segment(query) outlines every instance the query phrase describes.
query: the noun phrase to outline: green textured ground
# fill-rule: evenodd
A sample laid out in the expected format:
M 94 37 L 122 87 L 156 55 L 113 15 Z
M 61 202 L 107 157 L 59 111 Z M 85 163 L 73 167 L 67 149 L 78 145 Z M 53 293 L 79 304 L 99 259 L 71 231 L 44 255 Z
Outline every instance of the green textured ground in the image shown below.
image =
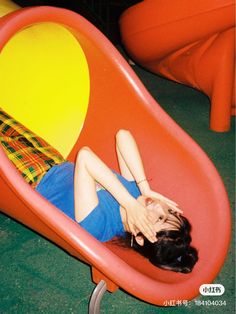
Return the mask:
M 90 270 L 88 266 L 79 262 L 51 243 L 20 224 L 1 214 L 0 218 L 1 252 L 1 284 L 0 289 L 1 293 L 0 313 L 87 313 L 89 296 L 94 286 L 90 279 Z M 162 107 L 200 144 L 215 164 L 225 183 L 233 209 L 234 207 L 234 163 L 235 159 L 234 148 L 235 133 L 233 129 L 227 133 L 218 134 L 208 130 L 209 104 L 208 98 L 202 94 L 190 88 L 162 79 L 135 66 L 135 70 L 143 82 Z M 234 251 L 232 245 L 226 262 L 215 282 L 223 284 L 226 290 L 224 296 L 211 298 L 198 298 L 188 306 L 184 306 L 172 308 L 161 308 L 150 305 L 136 299 L 120 290 L 114 294 L 106 293 L 101 303 L 101 313 L 129 314 L 158 313 L 234 313 Z M 198 300 L 217 300 L 226 301 L 226 305 L 218 306 L 196 305 Z

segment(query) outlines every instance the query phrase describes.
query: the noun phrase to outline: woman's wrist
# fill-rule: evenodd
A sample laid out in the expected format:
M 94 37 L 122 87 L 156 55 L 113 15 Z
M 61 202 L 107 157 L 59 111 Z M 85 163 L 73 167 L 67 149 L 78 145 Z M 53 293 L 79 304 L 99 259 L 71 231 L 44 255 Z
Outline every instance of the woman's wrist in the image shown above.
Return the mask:
M 134 208 L 136 205 L 137 201 L 134 197 L 130 195 L 125 201 L 122 207 L 127 211 L 129 211 L 129 209 Z
M 144 179 L 137 181 L 137 184 L 140 190 L 141 194 L 144 194 L 144 196 L 146 192 L 147 193 L 150 189 L 149 182 L 148 184 L 148 179 L 144 178 L 146 179 Z
M 137 180 L 137 185 L 139 185 L 143 182 L 147 182 L 147 179 L 145 178 L 143 179 L 142 179 L 138 181 Z

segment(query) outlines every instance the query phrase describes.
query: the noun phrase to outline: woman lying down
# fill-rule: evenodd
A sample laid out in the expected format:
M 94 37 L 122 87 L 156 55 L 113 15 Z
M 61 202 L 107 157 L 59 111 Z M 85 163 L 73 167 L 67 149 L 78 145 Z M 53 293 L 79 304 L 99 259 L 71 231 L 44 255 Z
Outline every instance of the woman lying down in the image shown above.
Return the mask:
M 145 174 L 143 165 L 137 145 L 131 133 L 126 130 L 119 130 L 116 135 L 116 149 L 121 175 L 109 169 L 101 159 L 88 147 L 81 148 L 77 155 L 76 162 L 72 163 L 65 160 L 60 153 L 43 140 L 0 109 L 0 142 L 5 152 L 28 183 L 39 193 L 101 242 L 105 242 L 118 237 L 127 244 L 130 238 L 130 246 L 148 259 L 153 264 L 158 267 L 178 272 L 187 273 L 191 272 L 198 259 L 197 249 L 191 247 L 190 224 L 176 204 L 167 198 L 151 189 Z

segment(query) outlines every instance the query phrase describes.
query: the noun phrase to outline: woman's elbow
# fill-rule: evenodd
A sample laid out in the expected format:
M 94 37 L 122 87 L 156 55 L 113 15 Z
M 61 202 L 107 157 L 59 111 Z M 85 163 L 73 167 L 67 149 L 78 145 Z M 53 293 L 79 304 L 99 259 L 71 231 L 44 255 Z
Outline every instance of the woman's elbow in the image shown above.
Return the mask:
M 119 140 L 121 138 L 131 135 L 130 131 L 125 129 L 120 129 L 116 134 L 116 139 Z
M 84 146 L 78 151 L 77 156 L 77 160 L 82 160 L 87 159 L 89 154 L 91 153 L 91 149 L 87 146 Z

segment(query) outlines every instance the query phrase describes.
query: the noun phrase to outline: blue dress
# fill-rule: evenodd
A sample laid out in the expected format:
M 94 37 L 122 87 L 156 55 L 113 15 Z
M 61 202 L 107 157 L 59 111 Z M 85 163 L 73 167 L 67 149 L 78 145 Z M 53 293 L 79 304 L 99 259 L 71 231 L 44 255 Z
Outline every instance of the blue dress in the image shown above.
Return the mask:
M 53 166 L 44 176 L 35 189 L 50 202 L 61 210 L 72 219 L 75 220 L 74 205 L 74 172 L 75 164 L 68 162 Z M 120 211 L 120 206 L 116 199 L 106 190 L 102 189 L 97 192 L 99 203 L 89 215 L 82 221 L 79 224 L 97 239 L 102 242 L 110 241 L 114 236 L 122 236 L 125 232 L 121 218 Z M 132 196 L 136 198 L 141 194 L 135 181 L 129 181 L 117 173 L 115 173 L 118 179 Z

